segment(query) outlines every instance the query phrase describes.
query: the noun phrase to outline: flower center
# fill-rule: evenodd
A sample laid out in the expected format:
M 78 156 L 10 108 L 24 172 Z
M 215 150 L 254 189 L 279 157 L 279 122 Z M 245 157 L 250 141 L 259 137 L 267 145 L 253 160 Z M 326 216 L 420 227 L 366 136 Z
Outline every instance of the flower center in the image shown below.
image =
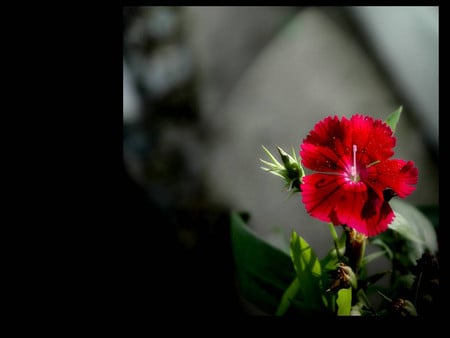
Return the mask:
M 354 144 L 353 147 L 353 152 L 352 156 L 353 160 L 353 163 L 350 169 L 350 171 L 351 177 L 354 182 L 358 182 L 359 180 L 359 178 L 356 165 L 356 157 L 357 145 Z

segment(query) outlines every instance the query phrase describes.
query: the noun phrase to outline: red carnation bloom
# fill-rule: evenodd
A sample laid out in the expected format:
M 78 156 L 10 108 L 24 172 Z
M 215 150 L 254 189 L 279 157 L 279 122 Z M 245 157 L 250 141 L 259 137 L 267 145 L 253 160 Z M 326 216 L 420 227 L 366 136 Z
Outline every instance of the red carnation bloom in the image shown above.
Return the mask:
M 326 222 L 331 222 L 335 225 L 346 225 L 368 236 L 374 236 L 386 230 L 393 219 L 394 214 L 387 201 L 393 196 L 405 197 L 412 193 L 418 180 L 418 171 L 413 162 L 390 158 L 394 153 L 392 149 L 396 142 L 392 129 L 383 121 L 360 115 L 354 115 L 349 119 L 343 116 L 341 120 L 336 116 L 326 118 L 316 124 L 314 128 L 303 141 L 300 152 L 303 166 L 317 172 L 303 177 L 301 185 L 302 200 L 308 213 L 312 216 Z

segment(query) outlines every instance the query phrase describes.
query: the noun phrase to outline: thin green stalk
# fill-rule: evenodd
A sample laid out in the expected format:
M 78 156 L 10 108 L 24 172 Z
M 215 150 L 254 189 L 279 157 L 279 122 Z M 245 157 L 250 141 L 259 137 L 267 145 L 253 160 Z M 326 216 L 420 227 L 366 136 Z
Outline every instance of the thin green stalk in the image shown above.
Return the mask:
M 361 248 L 361 253 L 356 262 L 355 267 L 355 273 L 359 273 L 363 260 L 365 256 L 366 246 L 367 242 L 367 238 L 366 237 L 362 243 Z
M 337 245 L 338 238 L 337 231 L 336 233 L 335 226 L 332 224 L 334 223 L 329 222 L 331 223 L 328 223 L 329 228 L 333 238 L 334 241 Z
M 332 222 L 328 223 L 328 224 L 331 234 L 333 238 L 334 246 L 335 247 L 338 258 L 341 259 L 341 257 L 338 246 L 338 235 L 336 231 L 335 227 Z

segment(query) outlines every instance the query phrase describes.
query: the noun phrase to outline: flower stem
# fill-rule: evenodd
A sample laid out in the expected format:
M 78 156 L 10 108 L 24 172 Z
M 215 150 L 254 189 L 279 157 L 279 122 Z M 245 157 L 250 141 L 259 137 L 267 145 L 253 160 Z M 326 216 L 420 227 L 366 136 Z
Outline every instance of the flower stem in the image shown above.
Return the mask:
M 365 255 L 366 248 L 367 242 L 367 238 L 364 238 L 362 242 L 361 249 L 361 253 L 356 263 L 355 271 L 358 272 L 360 271 L 361 265 L 363 261 L 363 259 Z
M 365 253 L 367 238 L 367 236 L 349 227 L 345 227 L 344 229 L 347 233 L 346 244 L 346 250 L 344 255 L 349 259 L 349 265 L 353 270 L 355 274 L 358 274 L 362 264 Z
M 336 244 L 338 240 L 338 236 L 334 226 L 333 223 L 328 223 L 329 228 L 333 238 L 333 239 Z
M 334 246 L 335 247 L 338 258 L 341 259 L 341 257 L 338 246 L 338 235 L 336 231 L 335 227 L 332 222 L 328 223 L 328 224 L 331 234 L 333 238 Z

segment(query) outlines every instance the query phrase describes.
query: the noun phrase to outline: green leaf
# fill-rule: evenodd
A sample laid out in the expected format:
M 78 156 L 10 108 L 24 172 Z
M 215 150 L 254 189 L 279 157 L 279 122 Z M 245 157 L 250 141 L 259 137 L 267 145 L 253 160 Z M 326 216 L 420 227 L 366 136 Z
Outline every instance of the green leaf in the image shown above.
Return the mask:
M 350 314 L 348 315 L 353 316 L 362 316 L 362 304 L 360 303 L 358 303 L 351 307 Z
M 300 236 L 294 231 L 292 231 L 291 240 L 290 251 L 292 260 L 298 276 L 302 278 L 301 274 L 305 272 L 309 275 L 313 275 L 320 278 L 321 272 L 321 268 L 320 263 L 312 249 L 308 243 Z
M 400 106 L 400 107 L 389 115 L 385 120 L 385 122 L 389 125 L 393 132 L 394 133 L 396 129 L 397 124 L 399 120 L 403 107 L 404 106 Z
M 296 276 L 291 284 L 286 290 L 282 296 L 281 301 L 279 305 L 275 314 L 275 315 L 280 316 L 284 315 L 287 311 L 292 302 L 295 301 L 295 297 L 297 296 L 298 292 L 300 289 L 300 284 L 299 280 Z M 297 306 L 302 305 L 297 303 Z
M 364 307 L 367 309 L 372 311 L 372 307 L 370 303 L 370 301 L 365 292 L 364 289 L 359 289 L 356 295 L 358 299 L 358 303 L 361 304 L 361 308 Z
M 361 281 L 362 284 L 366 285 L 366 287 L 374 284 L 382 278 L 391 272 L 389 269 L 388 271 L 384 271 L 375 273 Z
M 336 302 L 337 308 L 338 306 L 337 315 L 340 316 L 346 316 L 350 315 L 352 298 L 352 289 L 350 288 L 343 288 L 338 291 L 338 296 Z
M 231 224 L 231 238 L 232 250 L 235 261 L 239 291 L 244 298 L 262 310 L 269 314 L 274 314 L 279 304 L 281 298 L 284 292 L 289 286 L 296 275 L 291 259 L 287 254 L 269 244 L 258 236 L 247 226 L 242 217 L 242 215 L 236 212 L 232 212 L 230 220 Z
M 432 224 L 425 216 L 425 215 L 416 208 L 409 204 L 398 199 L 392 199 L 390 204 L 395 214 L 395 218 L 388 228 L 398 233 L 407 240 L 409 241 L 412 251 L 412 259 L 419 259 L 424 252 L 428 250 L 433 254 L 437 253 L 438 249 L 436 232 Z
M 375 245 L 383 249 L 383 251 L 386 257 L 391 260 L 393 259 L 394 255 L 391 249 L 388 244 L 386 244 L 384 240 L 379 236 L 377 237 L 370 237 L 369 239 L 371 244 Z
M 320 309 L 323 305 L 321 285 L 321 266 L 317 257 L 308 243 L 294 231 L 292 231 L 290 249 L 292 261 L 300 283 L 300 296 L 305 302 L 311 306 L 311 309 Z
M 362 264 L 364 266 L 376 259 L 380 257 L 386 256 L 386 252 L 384 251 L 378 251 L 376 252 L 375 252 L 365 256 L 363 259 Z

